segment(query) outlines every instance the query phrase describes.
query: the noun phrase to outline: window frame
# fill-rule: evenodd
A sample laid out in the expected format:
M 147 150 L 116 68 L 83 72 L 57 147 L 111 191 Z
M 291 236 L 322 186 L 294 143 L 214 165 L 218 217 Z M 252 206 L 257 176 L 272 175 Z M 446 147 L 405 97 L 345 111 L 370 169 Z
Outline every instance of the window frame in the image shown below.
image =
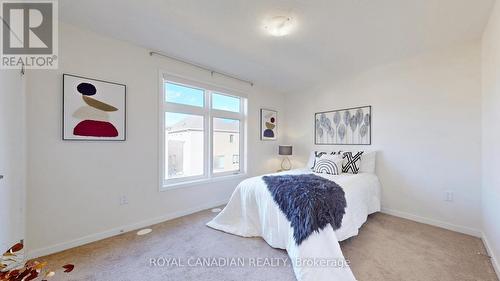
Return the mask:
M 198 184 L 223 180 L 238 177 L 242 177 L 246 175 L 246 147 L 247 143 L 246 136 L 247 114 L 247 97 L 235 90 L 224 88 L 211 84 L 170 74 L 164 71 L 160 71 L 159 80 L 160 87 L 159 102 L 159 169 L 160 191 L 164 191 L 194 184 Z M 189 114 L 203 116 L 204 120 L 204 133 L 203 140 L 204 144 L 203 157 L 203 175 L 166 179 L 165 171 L 166 167 L 165 126 L 165 114 L 168 112 Z M 213 147 L 213 122 L 214 118 L 222 118 L 239 120 L 239 170 L 214 173 L 213 168 L 214 164 Z M 165 89 L 166 82 L 199 89 L 204 90 L 204 106 L 200 107 L 175 103 L 166 102 Z M 212 93 L 215 93 L 240 99 L 240 112 L 234 112 L 215 109 L 212 109 Z

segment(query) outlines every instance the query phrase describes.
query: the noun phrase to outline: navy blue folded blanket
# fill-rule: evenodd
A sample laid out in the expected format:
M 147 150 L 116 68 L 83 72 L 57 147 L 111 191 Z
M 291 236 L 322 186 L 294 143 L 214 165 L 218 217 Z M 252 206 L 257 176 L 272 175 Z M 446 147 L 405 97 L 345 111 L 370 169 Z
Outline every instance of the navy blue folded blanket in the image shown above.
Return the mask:
M 330 223 L 334 230 L 340 228 L 347 204 L 344 191 L 339 185 L 334 182 L 313 174 L 302 174 L 300 175 L 264 176 L 263 179 L 272 195 L 274 200 L 290 222 L 294 231 L 293 235 L 297 245 L 299 245 L 311 234 L 315 231 L 321 230 Z

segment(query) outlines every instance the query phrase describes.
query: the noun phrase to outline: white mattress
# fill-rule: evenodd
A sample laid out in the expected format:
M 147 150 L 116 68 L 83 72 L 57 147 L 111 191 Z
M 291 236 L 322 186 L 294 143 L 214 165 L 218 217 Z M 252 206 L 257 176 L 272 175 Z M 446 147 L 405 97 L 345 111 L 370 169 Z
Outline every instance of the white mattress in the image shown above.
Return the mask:
M 358 234 L 359 229 L 366 220 L 369 214 L 380 211 L 380 184 L 378 178 L 375 174 L 361 173 L 356 175 L 350 174 L 343 174 L 335 176 L 323 174 L 318 175 L 334 181 L 344 189 L 347 205 L 341 228 L 334 231 L 330 225 L 318 232 L 312 234 L 297 247 L 293 235 L 293 230 L 290 223 L 274 201 L 261 176 L 250 178 L 243 181 L 238 185 L 229 202 L 222 212 L 206 225 L 210 227 L 233 234 L 245 237 L 261 237 L 271 246 L 275 248 L 286 249 L 292 261 L 298 261 L 302 262 L 308 259 L 322 260 L 344 260 L 343 256 L 338 242 Z M 355 280 L 349 267 L 306 267 L 294 265 L 294 270 L 297 280 L 304 281 L 341 280 Z M 273 175 L 313 173 L 308 169 L 297 169 L 291 171 L 273 174 Z

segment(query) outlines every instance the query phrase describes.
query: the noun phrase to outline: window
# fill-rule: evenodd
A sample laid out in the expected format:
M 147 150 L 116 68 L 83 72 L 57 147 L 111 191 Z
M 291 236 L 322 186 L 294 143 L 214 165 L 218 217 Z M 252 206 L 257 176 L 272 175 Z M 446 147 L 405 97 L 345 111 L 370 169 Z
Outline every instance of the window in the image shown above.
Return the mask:
M 201 89 L 194 88 L 176 84 L 172 83 L 166 83 L 166 90 L 165 97 L 167 102 L 171 103 L 175 103 L 188 105 L 192 106 L 203 107 L 204 105 L 204 91 Z
M 221 118 L 213 118 L 213 143 L 214 165 L 214 173 L 217 173 L 233 171 L 239 171 L 239 163 L 234 163 L 232 160 L 232 155 L 239 154 L 240 148 L 238 136 L 240 131 L 240 120 Z M 216 164 L 216 161 L 220 161 L 217 157 L 220 155 L 227 155 L 225 162 Z
M 234 165 L 235 164 L 239 164 L 239 154 L 234 154 L 232 160 Z
M 165 155 L 168 160 L 166 167 L 165 174 L 168 178 L 174 178 L 196 176 L 203 175 L 204 171 L 203 166 L 204 144 L 204 117 L 197 115 L 179 113 L 165 112 Z
M 234 112 L 240 112 L 240 99 L 238 98 L 225 95 L 216 93 L 212 93 L 212 108 L 220 110 L 222 110 Z
M 210 180 L 225 176 L 244 173 L 244 161 L 243 154 L 245 142 L 244 135 L 246 101 L 244 97 L 232 95 L 227 91 L 200 83 L 188 81 L 178 78 L 164 76 L 162 80 L 161 102 L 161 131 L 162 155 L 160 163 L 162 176 L 161 181 L 162 189 L 167 189 L 176 185 L 196 181 Z
M 217 155 L 215 156 L 214 157 L 214 171 L 221 170 L 225 169 L 224 168 L 224 155 Z

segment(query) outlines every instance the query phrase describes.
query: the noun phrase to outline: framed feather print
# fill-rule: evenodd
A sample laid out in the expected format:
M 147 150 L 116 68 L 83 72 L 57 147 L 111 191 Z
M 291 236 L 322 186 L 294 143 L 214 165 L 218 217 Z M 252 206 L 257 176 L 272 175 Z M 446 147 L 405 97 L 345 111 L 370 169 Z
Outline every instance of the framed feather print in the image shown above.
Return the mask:
M 371 127 L 372 117 L 372 106 L 362 106 L 364 107 L 359 107 L 315 113 L 315 131 L 314 135 L 315 139 L 315 144 L 320 145 L 371 145 L 371 135 L 372 131 Z

